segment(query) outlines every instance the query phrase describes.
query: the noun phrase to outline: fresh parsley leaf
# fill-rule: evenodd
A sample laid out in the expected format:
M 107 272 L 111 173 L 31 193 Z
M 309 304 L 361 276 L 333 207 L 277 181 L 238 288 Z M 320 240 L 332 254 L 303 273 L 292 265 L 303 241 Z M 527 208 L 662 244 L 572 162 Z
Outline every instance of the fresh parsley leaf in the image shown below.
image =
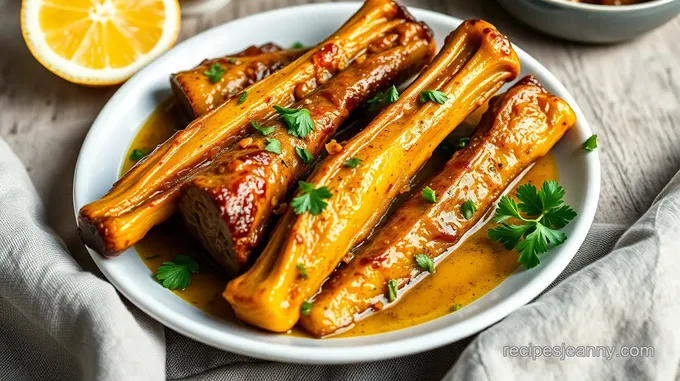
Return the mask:
M 436 90 L 423 90 L 420 95 L 420 101 L 424 103 L 430 101 L 440 104 L 444 104 L 448 100 L 448 96 L 444 92 Z
M 270 138 L 265 138 L 265 139 L 267 143 L 264 149 L 269 152 L 271 152 L 277 154 L 281 154 L 281 144 L 279 140 Z
M 507 196 L 503 196 L 499 202 L 494 219 L 500 225 L 488 230 L 488 235 L 491 240 L 500 242 L 507 249 L 517 251 L 520 255 L 518 261 L 527 269 L 537 266 L 540 262 L 539 255 L 545 253 L 552 247 L 562 244 L 567 238 L 566 234 L 558 230 L 566 226 L 578 214 L 569 206 L 564 204 L 563 199 L 565 191 L 556 181 L 550 180 L 543 183 L 540 190 L 530 184 L 525 184 L 517 188 L 518 204 Z M 511 219 L 517 220 L 519 224 L 510 224 L 505 221 Z
M 497 206 L 496 213 L 495 217 L 493 218 L 494 222 L 499 223 L 504 221 L 509 218 L 513 218 L 522 219 L 518 209 L 518 206 L 514 200 L 504 195 L 500 200 Z
M 466 220 L 470 220 L 476 211 L 477 207 L 472 200 L 468 199 L 461 206 L 461 211 L 463 215 Z
M 436 198 L 435 191 L 427 185 L 422 191 L 422 195 L 425 200 L 429 202 L 434 203 L 436 202 Z
M 259 123 L 255 121 L 251 121 L 250 123 L 253 128 L 258 132 L 265 136 L 266 136 L 272 133 L 275 129 L 275 127 L 262 127 Z
M 299 41 L 296 41 L 291 45 L 290 49 L 301 49 L 305 47 L 304 44 Z
M 209 70 L 204 72 L 203 74 L 207 76 L 210 81 L 210 82 L 215 83 L 219 82 L 225 72 L 225 70 L 217 63 L 213 63 L 209 68 Z
M 392 85 L 386 92 L 379 92 L 372 98 L 367 101 L 368 106 L 371 110 L 380 104 L 389 104 L 393 103 L 397 101 L 399 97 L 399 93 L 396 86 Z
M 309 301 L 304 301 L 301 306 L 300 311 L 300 313 L 304 316 L 306 316 L 310 314 L 313 306 L 313 303 Z
M 375 96 L 367 101 L 368 109 L 372 110 L 379 105 L 383 101 L 385 94 L 382 92 L 378 92 Z
M 582 149 L 587 152 L 591 152 L 598 147 L 597 142 L 597 135 L 591 135 L 582 145 Z
M 460 138 L 457 145 L 458 148 L 463 148 L 467 146 L 470 140 L 470 138 L 466 137 L 462 138 Z
M 398 281 L 394 279 L 392 279 L 388 281 L 388 298 L 389 302 L 393 302 L 397 298 L 398 290 Z
M 281 117 L 288 128 L 288 133 L 293 136 L 303 138 L 313 131 L 314 125 L 310 112 L 306 108 L 294 109 L 286 108 L 278 106 L 273 106 L 273 107 Z
M 563 205 L 558 208 L 553 208 L 550 212 L 545 214 L 543 218 L 543 221 L 546 226 L 550 226 L 556 229 L 561 229 L 577 216 L 577 213 L 568 205 Z
M 136 161 L 140 160 L 152 152 L 152 150 L 150 149 L 134 149 L 132 153 L 130 154 L 129 159 L 129 160 Z
M 362 160 L 361 159 L 354 157 L 356 158 L 351 158 L 347 160 L 342 164 L 347 167 L 355 168 L 360 164 Z
M 384 101 L 388 103 L 393 103 L 397 101 L 399 97 L 399 93 L 396 87 L 397 86 L 392 85 L 386 92 L 384 96 Z
M 247 98 L 248 94 L 248 92 L 247 91 L 243 91 L 239 97 L 237 104 L 241 104 L 245 102 Z
M 306 149 L 305 148 L 296 146 L 295 150 L 297 154 L 302 160 L 305 164 L 309 163 L 314 160 L 314 158 L 312 154 Z
M 514 249 L 518 244 L 526 232 L 533 227 L 531 224 L 517 225 L 503 223 L 496 227 L 488 230 L 488 236 L 493 241 L 499 241 L 503 245 L 505 249 L 510 250 Z
M 298 269 L 300 276 L 302 279 L 306 279 L 308 277 L 308 273 L 303 263 L 298 263 L 296 267 Z
M 415 260 L 418 266 L 419 267 L 424 270 L 429 272 L 430 273 L 434 273 L 435 271 L 435 267 L 434 262 L 430 257 L 425 254 L 419 254 L 415 255 Z
M 461 309 L 462 307 L 462 305 L 460 304 L 456 304 L 454 305 L 450 308 L 451 313 L 452 312 L 454 312 Z
M 307 211 L 308 211 L 313 215 L 319 215 L 328 204 L 323 200 L 329 199 L 332 195 L 328 188 L 324 186 L 317 188 L 315 184 L 300 181 L 299 185 L 302 195 L 296 197 L 292 200 L 291 205 L 295 213 L 299 215 Z
M 535 186 L 531 184 L 527 183 L 519 186 L 516 193 L 517 197 L 520 202 L 520 205 L 518 205 L 519 210 L 524 213 L 530 216 L 538 216 L 542 213 L 543 209 L 542 203 Z M 517 218 L 516 216 L 513 217 Z
M 156 279 L 161 283 L 163 287 L 173 290 L 178 289 L 185 289 L 190 283 L 190 273 L 199 273 L 199 265 L 191 256 L 181 255 L 176 256 L 172 262 L 163 262 L 158 268 L 155 275 Z
M 541 189 L 538 194 L 541 201 L 542 209 L 545 210 L 551 210 L 562 205 L 563 201 L 562 200 L 565 194 L 565 190 L 554 180 L 553 180 L 543 182 Z

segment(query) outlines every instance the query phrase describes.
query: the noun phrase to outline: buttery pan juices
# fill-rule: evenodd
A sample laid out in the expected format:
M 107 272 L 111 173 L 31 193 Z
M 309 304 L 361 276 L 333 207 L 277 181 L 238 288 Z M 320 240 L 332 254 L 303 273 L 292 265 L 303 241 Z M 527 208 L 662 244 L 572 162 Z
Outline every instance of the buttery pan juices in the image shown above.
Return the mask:
M 574 155 L 582 141 L 584 124 L 576 122 L 581 112 L 568 106 L 569 96 L 542 67 L 512 45 L 493 25 L 481 20 L 437 22 L 427 12 L 415 11 L 434 25 L 437 36 L 449 35 L 438 55 L 433 31 L 392 0 L 367 0 L 360 9 L 350 4 L 327 4 L 322 7 L 343 9 L 332 19 L 336 26 L 356 11 L 335 33 L 273 35 L 271 43 L 252 45 L 246 39 L 212 51 L 214 59 L 189 61 L 175 54 L 163 76 L 173 73 L 163 89 L 175 97 L 162 103 L 125 147 L 125 159 L 114 187 L 76 198 L 81 239 L 98 253 L 94 260 L 122 293 L 176 330 L 228 350 L 263 357 L 301 361 L 335 358 L 339 347 L 354 349 L 361 336 L 393 331 L 451 315 L 433 324 L 470 334 L 469 325 L 459 324 L 489 309 L 487 296 L 496 301 L 513 294 L 513 309 L 540 283 L 561 270 L 555 262 L 571 255 L 584 236 L 583 225 L 595 212 L 578 197 L 581 172 L 572 170 L 597 154 Z M 520 60 L 563 100 L 547 91 L 533 76 L 525 77 L 497 96 L 498 91 L 520 75 Z M 268 340 L 284 340 L 295 353 L 263 352 Z M 422 342 L 443 344 L 464 336 L 439 332 Z M 587 153 L 598 147 L 595 135 L 582 144 Z M 268 331 L 292 333 L 284 337 L 267 335 L 240 322 Z M 132 247 L 140 256 L 111 259 Z M 147 91 L 132 81 L 120 89 L 134 88 L 133 95 Z M 310 339 L 334 336 L 334 343 L 315 342 L 311 351 Z M 355 361 L 366 358 L 347 349 L 343 358 Z M 396 345 L 381 351 L 401 355 L 405 346 Z M 306 48 L 293 40 L 322 41 Z M 426 350 L 416 339 L 407 351 Z M 298 18 L 311 6 L 289 10 Z M 141 260 L 142 271 L 126 267 Z M 153 304 L 139 299 L 140 295 L 152 295 Z M 560 244 L 554 256 L 541 256 Z M 118 124 L 106 130 L 124 133 Z M 106 114 L 100 124 L 119 116 Z M 91 160 L 79 161 L 79 167 L 88 167 Z M 273 15 L 252 16 L 258 22 Z M 568 131 L 565 142 L 553 148 Z

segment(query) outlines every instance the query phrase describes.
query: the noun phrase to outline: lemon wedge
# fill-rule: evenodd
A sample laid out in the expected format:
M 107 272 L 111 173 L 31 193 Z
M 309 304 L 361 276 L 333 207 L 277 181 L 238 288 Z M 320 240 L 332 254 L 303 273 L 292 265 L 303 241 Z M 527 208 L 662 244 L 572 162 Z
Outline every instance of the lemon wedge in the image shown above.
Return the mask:
M 71 82 L 89 85 L 108 85 L 121 83 L 173 45 L 179 33 L 181 17 L 178 0 L 23 0 L 21 12 L 21 25 L 23 38 L 32 54 L 42 65 L 55 74 Z

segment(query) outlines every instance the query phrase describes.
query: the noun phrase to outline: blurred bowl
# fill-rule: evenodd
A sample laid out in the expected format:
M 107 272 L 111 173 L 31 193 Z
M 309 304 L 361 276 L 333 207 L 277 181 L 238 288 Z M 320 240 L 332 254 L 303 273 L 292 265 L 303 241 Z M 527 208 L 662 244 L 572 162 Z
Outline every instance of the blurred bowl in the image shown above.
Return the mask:
M 573 41 L 592 43 L 614 43 L 629 40 L 654 29 L 666 23 L 680 13 L 680 0 L 655 0 L 633 5 L 623 5 L 619 6 L 586 4 L 564 0 L 497 0 L 513 16 L 530 26 L 547 34 L 560 38 Z

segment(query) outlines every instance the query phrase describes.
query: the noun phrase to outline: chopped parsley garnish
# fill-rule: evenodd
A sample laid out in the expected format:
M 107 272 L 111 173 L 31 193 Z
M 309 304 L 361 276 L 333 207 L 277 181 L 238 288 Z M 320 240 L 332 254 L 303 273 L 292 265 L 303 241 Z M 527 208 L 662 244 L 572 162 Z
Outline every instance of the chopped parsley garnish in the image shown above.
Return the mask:
M 466 147 L 470 140 L 470 138 L 465 137 L 460 139 L 459 140 L 457 146 L 458 148 L 462 148 Z
M 308 276 L 309 275 L 303 263 L 298 263 L 296 267 L 298 269 L 300 277 L 305 280 Z
M 461 211 L 463 215 L 466 220 L 470 220 L 477 209 L 477 207 L 472 200 L 468 199 L 461 206 Z
M 596 148 L 598 147 L 597 142 L 597 135 L 591 135 L 582 145 L 582 149 L 587 152 L 591 152 Z
M 433 273 L 435 272 L 435 267 L 434 262 L 430 257 L 425 254 L 419 254 L 415 255 L 415 260 L 418 266 L 419 267 L 423 270 Z
M 247 91 L 243 91 L 239 97 L 237 104 L 241 104 L 244 103 L 247 98 L 248 94 L 248 92 Z
M 267 143 L 264 149 L 269 152 L 271 152 L 277 154 L 281 154 L 281 144 L 279 140 L 270 138 L 265 138 L 265 139 Z
M 163 262 L 156 271 L 155 277 L 161 283 L 163 287 L 173 290 L 179 289 L 181 290 L 186 288 L 190 283 L 190 273 L 199 273 L 199 266 L 193 257 L 185 255 L 177 255 L 172 262 Z
M 398 281 L 394 279 L 392 279 L 388 281 L 388 298 L 389 302 L 393 302 L 397 298 L 398 290 Z
M 396 86 L 392 85 L 386 92 L 379 92 L 372 98 L 367 101 L 369 109 L 374 109 L 377 105 L 382 104 L 389 104 L 393 103 L 397 101 L 399 97 L 399 93 Z
M 554 180 L 544 182 L 539 192 L 533 184 L 522 184 L 517 190 L 518 204 L 508 196 L 503 196 L 499 202 L 493 220 L 501 225 L 488 230 L 488 236 L 493 241 L 498 241 L 508 250 L 514 249 L 520 254 L 518 262 L 528 269 L 540 264 L 539 255 L 545 253 L 548 249 L 561 244 L 566 240 L 567 236 L 559 230 L 567 225 L 577 214 L 571 207 L 563 203 L 564 189 Z M 509 219 L 519 220 L 519 224 L 510 224 L 505 221 Z
M 213 83 L 215 83 L 219 82 L 225 72 L 225 70 L 217 63 L 213 63 L 209 68 L 209 70 L 204 72 L 203 74 L 207 76 L 209 80 Z
M 355 168 L 360 164 L 362 160 L 358 158 L 351 158 L 349 159 L 342 164 L 347 167 Z
M 305 148 L 296 146 L 295 151 L 297 154 L 305 164 L 309 163 L 314 160 L 314 158 L 312 154 L 306 149 Z
M 288 133 L 293 136 L 303 138 L 313 131 L 314 127 L 314 124 L 309 111 L 305 108 L 295 109 L 286 108 L 278 106 L 273 106 L 273 107 L 281 117 L 288 128 Z
M 300 311 L 300 313 L 304 316 L 306 316 L 310 314 L 313 306 L 313 303 L 309 301 L 304 301 L 301 306 Z
M 422 191 L 422 195 L 425 200 L 429 202 L 434 203 L 436 202 L 436 198 L 435 191 L 427 185 Z
M 137 161 L 143 158 L 152 152 L 152 150 L 150 149 L 134 149 L 130 155 L 128 160 Z
M 420 95 L 420 101 L 424 103 L 430 101 L 440 104 L 444 104 L 448 100 L 448 96 L 444 92 L 436 90 L 423 90 Z
M 299 41 L 296 41 L 291 45 L 290 49 L 301 49 L 305 47 L 304 44 Z
M 460 304 L 456 304 L 454 305 L 450 308 L 451 313 L 452 312 L 454 312 L 461 309 L 462 307 L 462 305 Z
M 315 184 L 300 181 L 299 184 L 300 189 L 303 194 L 293 199 L 291 205 L 295 213 L 299 215 L 307 211 L 313 215 L 319 215 L 325 208 L 328 204 L 323 200 L 329 199 L 332 195 L 328 188 L 324 186 L 317 188 Z
M 270 134 L 275 131 L 275 127 L 262 127 L 259 123 L 255 121 L 251 121 L 250 123 L 253 128 L 258 132 L 265 136 Z

